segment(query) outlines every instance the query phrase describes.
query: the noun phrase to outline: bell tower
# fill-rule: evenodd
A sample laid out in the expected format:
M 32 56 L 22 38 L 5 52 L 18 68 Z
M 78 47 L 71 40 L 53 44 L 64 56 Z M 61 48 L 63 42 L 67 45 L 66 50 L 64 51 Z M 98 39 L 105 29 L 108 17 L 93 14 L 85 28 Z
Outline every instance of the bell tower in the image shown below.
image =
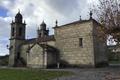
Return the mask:
M 38 35 L 38 38 L 48 36 L 49 32 L 50 31 L 46 29 L 46 25 L 44 21 L 40 24 L 40 29 L 39 27 L 37 31 Z
M 10 42 L 10 46 L 9 50 L 10 54 L 9 59 L 9 66 L 17 66 L 15 65 L 19 62 L 17 61 L 21 62 L 19 61 L 21 53 L 20 52 L 20 46 L 25 40 L 25 35 L 26 31 L 25 33 L 26 27 L 26 25 L 25 20 L 23 24 L 23 18 L 20 12 L 20 11 L 16 14 L 15 19 L 13 22 L 12 20 L 11 27 Z
M 11 26 L 11 39 L 17 39 L 24 40 L 25 38 L 25 29 L 26 31 L 25 27 L 26 29 L 25 25 L 26 26 L 25 20 L 23 24 L 22 19 L 23 19 L 21 14 L 22 13 L 18 12 L 15 17 L 15 22 L 12 21 Z

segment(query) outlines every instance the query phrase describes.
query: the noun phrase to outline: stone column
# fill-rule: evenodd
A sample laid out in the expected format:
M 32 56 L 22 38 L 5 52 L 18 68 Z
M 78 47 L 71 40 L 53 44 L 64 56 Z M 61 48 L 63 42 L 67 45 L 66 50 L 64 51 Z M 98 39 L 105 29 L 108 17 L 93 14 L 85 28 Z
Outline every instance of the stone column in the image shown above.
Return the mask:
M 43 63 L 45 69 L 46 67 L 47 69 L 47 49 L 45 47 L 44 52 L 44 65 Z

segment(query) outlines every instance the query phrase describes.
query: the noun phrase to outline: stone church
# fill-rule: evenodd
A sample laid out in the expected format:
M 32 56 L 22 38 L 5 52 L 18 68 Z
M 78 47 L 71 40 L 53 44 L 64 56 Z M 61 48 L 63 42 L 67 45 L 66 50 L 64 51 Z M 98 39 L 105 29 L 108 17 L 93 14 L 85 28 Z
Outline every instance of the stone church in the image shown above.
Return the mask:
M 26 38 L 26 25 L 25 20 L 23 23 L 23 17 L 20 12 L 18 12 L 15 17 L 15 19 L 11 24 L 10 44 L 9 49 L 10 54 L 9 59 L 9 66 L 23 67 L 38 68 L 48 68 L 55 67 L 55 68 L 58 66 L 62 68 L 63 67 L 96 67 L 99 65 L 107 64 L 108 61 L 107 56 L 106 50 L 107 46 L 106 45 L 105 40 L 100 40 L 98 36 L 98 34 L 100 34 L 101 25 L 95 20 L 92 17 L 92 13 L 90 13 L 90 19 L 86 20 L 81 20 L 73 22 L 60 26 L 56 25 L 59 23 L 56 21 L 56 24 L 54 28 L 54 35 L 49 35 L 49 30 L 46 29 L 47 24 L 43 21 L 40 25 L 38 30 L 37 31 L 37 38 L 27 39 Z

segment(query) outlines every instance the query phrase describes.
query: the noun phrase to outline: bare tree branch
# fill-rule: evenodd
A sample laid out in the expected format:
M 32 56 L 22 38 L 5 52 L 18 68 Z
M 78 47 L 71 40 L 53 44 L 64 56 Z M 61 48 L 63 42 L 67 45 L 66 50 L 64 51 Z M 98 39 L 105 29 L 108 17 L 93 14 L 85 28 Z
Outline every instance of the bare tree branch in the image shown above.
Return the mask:
M 103 25 L 103 29 L 102 29 L 106 35 L 110 35 L 114 37 L 112 38 L 116 39 L 114 40 L 120 42 L 120 0 L 99 0 L 99 4 L 97 5 L 92 5 L 94 6 L 93 9 L 93 10 L 97 17 L 96 17 L 98 22 L 99 22 Z M 103 36 L 104 38 L 104 35 Z

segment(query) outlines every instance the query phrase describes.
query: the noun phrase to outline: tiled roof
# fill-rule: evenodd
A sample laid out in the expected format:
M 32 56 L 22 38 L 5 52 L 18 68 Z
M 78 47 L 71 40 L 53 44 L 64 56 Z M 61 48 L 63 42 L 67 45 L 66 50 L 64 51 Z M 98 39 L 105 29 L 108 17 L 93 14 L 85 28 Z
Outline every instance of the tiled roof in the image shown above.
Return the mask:
M 48 36 L 37 38 L 37 41 L 40 42 L 51 41 L 55 41 L 54 35 L 50 35 L 52 36 Z
M 55 41 L 54 35 L 51 35 L 49 36 L 38 38 L 27 39 L 24 44 L 28 44 L 38 42 L 40 42 L 51 41 Z

